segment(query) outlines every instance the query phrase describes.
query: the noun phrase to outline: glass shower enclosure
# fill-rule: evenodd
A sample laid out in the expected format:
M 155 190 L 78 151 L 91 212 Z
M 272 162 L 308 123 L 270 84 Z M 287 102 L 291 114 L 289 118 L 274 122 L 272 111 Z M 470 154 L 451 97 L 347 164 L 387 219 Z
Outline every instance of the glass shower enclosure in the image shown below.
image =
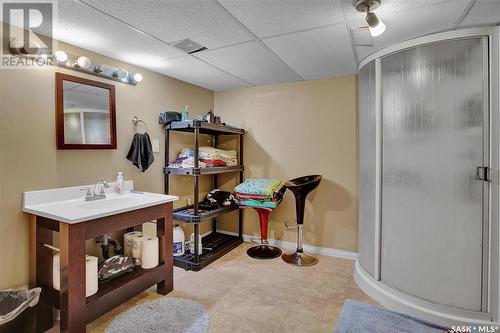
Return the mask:
M 393 304 L 406 302 L 405 311 L 418 315 L 422 308 L 451 317 L 464 318 L 491 319 L 488 308 L 489 218 L 489 172 L 490 104 L 489 52 L 490 40 L 487 34 L 474 33 L 461 36 L 456 33 L 444 38 L 425 39 L 395 47 L 365 63 L 360 69 L 358 89 L 359 111 L 359 160 L 360 186 L 359 221 L 360 225 L 357 279 L 360 283 L 360 272 L 390 298 Z M 436 315 L 428 315 L 426 319 L 435 320 Z

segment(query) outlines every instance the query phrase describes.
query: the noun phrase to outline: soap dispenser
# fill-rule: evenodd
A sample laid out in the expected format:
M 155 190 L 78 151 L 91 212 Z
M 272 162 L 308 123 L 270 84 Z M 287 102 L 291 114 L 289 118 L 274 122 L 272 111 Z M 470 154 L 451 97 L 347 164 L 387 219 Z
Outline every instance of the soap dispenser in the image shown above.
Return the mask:
M 116 187 L 115 192 L 118 194 L 124 194 L 124 185 L 123 172 L 118 172 L 116 182 Z

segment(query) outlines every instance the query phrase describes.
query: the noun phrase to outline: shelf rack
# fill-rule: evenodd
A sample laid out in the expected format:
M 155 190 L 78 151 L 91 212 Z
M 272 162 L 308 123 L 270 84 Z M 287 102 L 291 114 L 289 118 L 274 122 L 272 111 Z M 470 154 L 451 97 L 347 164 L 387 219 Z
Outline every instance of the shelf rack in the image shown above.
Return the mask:
M 240 209 L 238 216 L 238 236 L 217 233 L 217 218 L 224 214 L 238 210 L 238 207 L 226 207 L 209 211 L 204 211 L 199 208 L 199 192 L 200 176 L 211 175 L 214 188 L 218 187 L 217 175 L 228 173 L 239 173 L 239 182 L 243 182 L 243 136 L 245 132 L 243 129 L 193 120 L 171 122 L 165 129 L 165 149 L 164 188 L 165 194 L 169 194 L 169 175 L 186 175 L 194 177 L 194 199 L 193 205 L 175 209 L 173 213 L 174 220 L 193 224 L 195 239 L 199 238 L 199 224 L 208 220 L 212 220 L 212 233 L 202 238 L 203 253 L 199 256 L 198 251 L 199 244 L 195 240 L 194 248 L 194 253 L 187 253 L 182 256 L 174 257 L 174 265 L 189 270 L 198 271 L 238 246 L 243 242 L 242 233 L 243 214 Z M 217 147 L 219 135 L 238 135 L 238 160 L 240 165 L 236 166 L 199 168 L 199 139 L 199 135 L 209 135 L 213 137 L 213 147 Z M 194 168 L 168 168 L 170 152 L 170 131 L 194 133 Z M 186 214 L 186 209 L 192 209 L 191 214 Z

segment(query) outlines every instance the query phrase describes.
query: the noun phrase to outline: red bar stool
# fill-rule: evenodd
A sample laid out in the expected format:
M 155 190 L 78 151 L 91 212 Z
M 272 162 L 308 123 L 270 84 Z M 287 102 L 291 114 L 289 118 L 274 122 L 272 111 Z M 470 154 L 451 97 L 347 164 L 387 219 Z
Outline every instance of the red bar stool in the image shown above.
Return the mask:
M 268 221 L 269 215 L 272 210 L 271 208 L 240 206 L 240 208 L 253 208 L 257 212 L 259 216 L 261 237 L 261 244 L 250 248 L 247 250 L 247 254 L 251 257 L 257 259 L 271 259 L 276 258 L 281 256 L 282 252 L 279 248 L 269 245 L 269 242 L 267 241 L 268 225 Z

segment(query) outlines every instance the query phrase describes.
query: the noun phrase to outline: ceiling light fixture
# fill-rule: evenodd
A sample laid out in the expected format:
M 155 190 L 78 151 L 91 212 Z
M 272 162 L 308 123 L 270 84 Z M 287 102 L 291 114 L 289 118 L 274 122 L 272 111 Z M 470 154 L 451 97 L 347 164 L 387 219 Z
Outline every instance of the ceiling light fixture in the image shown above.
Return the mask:
M 381 5 L 381 0 L 358 0 L 355 5 L 356 10 L 360 12 L 367 13 L 366 18 L 369 28 L 370 33 L 372 37 L 377 37 L 381 35 L 386 29 L 386 25 L 376 15 L 373 11 L 377 9 Z

